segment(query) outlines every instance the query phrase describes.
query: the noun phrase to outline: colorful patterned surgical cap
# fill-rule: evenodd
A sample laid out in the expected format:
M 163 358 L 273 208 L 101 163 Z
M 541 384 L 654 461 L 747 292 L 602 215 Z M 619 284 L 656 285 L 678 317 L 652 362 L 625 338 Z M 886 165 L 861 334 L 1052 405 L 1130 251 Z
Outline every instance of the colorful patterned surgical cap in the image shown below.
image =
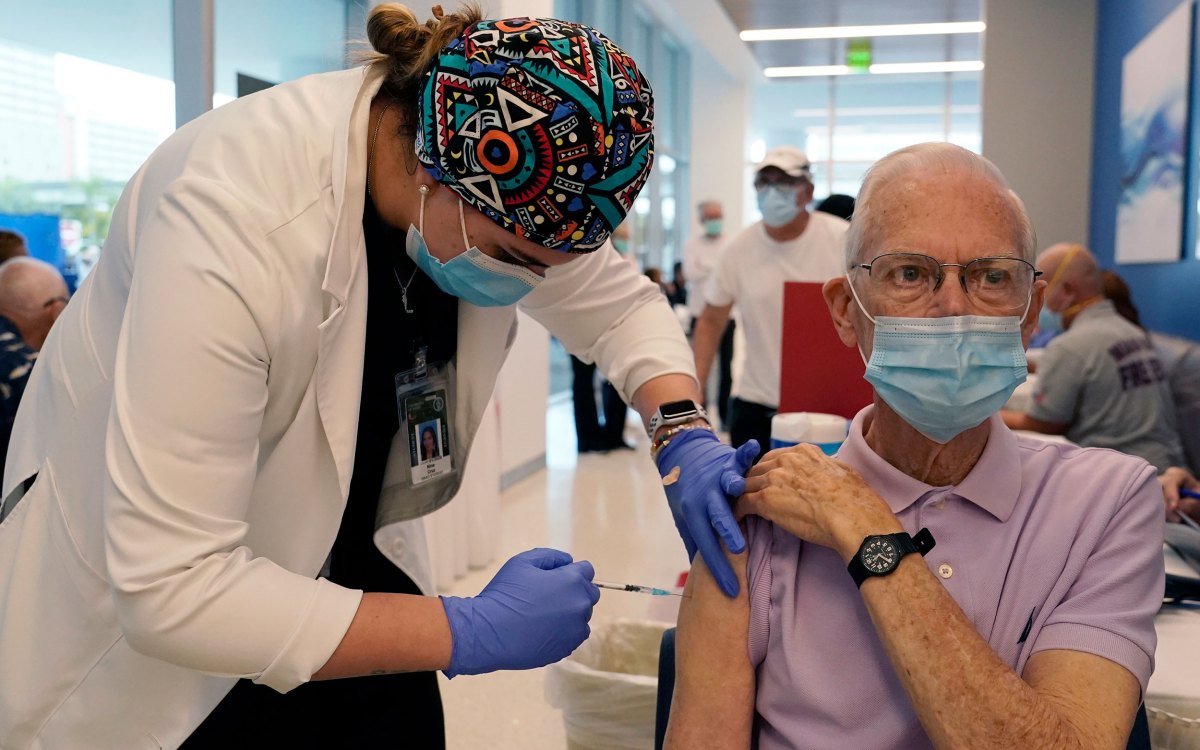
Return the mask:
M 442 51 L 425 81 L 418 106 L 420 124 L 415 143 L 418 158 L 433 177 L 515 235 L 563 252 L 584 253 L 597 249 L 624 218 L 649 175 L 653 158 L 653 98 L 651 88 L 631 57 L 596 30 L 583 25 L 551 19 L 512 18 L 474 23 Z

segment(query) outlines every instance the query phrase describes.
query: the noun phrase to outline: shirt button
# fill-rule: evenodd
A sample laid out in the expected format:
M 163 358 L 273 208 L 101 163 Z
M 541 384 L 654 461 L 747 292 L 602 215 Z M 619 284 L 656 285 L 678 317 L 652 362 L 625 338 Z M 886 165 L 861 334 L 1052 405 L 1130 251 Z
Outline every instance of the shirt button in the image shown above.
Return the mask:
M 953 573 L 953 569 L 951 565 L 947 563 L 942 563 L 938 569 L 938 573 L 942 579 L 948 579 L 952 577 Z

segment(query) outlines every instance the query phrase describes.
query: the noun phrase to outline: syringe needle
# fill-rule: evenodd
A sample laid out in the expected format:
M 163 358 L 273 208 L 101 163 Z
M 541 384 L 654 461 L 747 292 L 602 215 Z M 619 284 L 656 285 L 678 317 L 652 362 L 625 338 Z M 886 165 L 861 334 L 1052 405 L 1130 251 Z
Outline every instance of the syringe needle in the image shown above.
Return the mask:
M 663 589 L 654 587 L 632 584 L 627 584 L 605 581 L 594 580 L 592 583 L 599 588 L 648 594 L 654 596 L 666 596 L 670 595 L 683 596 Z

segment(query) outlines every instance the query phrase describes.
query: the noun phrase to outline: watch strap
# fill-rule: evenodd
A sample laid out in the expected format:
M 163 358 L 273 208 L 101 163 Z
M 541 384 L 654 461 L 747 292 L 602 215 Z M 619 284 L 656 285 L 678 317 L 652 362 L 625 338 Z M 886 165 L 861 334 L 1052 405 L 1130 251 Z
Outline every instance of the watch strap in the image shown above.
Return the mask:
M 914 537 L 905 532 L 881 535 L 869 535 L 865 537 L 858 550 L 847 565 L 848 571 L 858 588 L 867 578 L 888 575 L 894 571 L 905 556 L 911 553 L 918 553 L 924 556 L 937 544 L 928 528 L 922 528 Z M 868 543 L 877 538 L 887 538 L 897 547 L 898 551 L 896 565 L 884 572 L 875 572 L 870 570 L 862 563 L 860 555 Z

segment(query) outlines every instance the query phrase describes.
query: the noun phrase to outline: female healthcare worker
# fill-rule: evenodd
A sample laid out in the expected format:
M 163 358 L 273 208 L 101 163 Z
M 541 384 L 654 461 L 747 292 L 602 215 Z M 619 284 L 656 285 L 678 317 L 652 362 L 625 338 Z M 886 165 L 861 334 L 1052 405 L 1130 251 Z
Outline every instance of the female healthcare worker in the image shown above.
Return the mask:
M 629 57 L 593 29 L 553 20 L 482 21 L 472 10 L 419 23 L 405 7 L 387 3 L 372 10 L 367 33 L 378 57 L 366 67 L 304 78 L 225 105 L 176 131 L 132 178 L 117 206 L 103 256 L 46 341 L 18 416 L 3 487 L 0 533 L 0 746 L 7 748 L 99 748 L 272 746 L 437 747 L 444 743 L 435 669 L 452 675 L 542 666 L 568 655 L 586 636 L 596 590 L 590 565 L 555 550 L 533 550 L 510 559 L 477 598 L 422 597 L 426 555 L 415 519 L 443 505 L 456 491 L 471 443 L 515 332 L 516 304 L 548 328 L 574 355 L 596 361 L 651 425 L 675 437 L 670 449 L 699 512 L 672 498 L 673 513 L 709 521 L 702 505 L 722 506 L 748 463 L 704 429 L 676 403 L 698 397 L 688 346 L 658 290 L 610 250 L 598 252 L 647 179 L 652 157 L 651 90 Z M 419 455 L 419 430 L 428 425 L 440 442 L 435 457 Z

